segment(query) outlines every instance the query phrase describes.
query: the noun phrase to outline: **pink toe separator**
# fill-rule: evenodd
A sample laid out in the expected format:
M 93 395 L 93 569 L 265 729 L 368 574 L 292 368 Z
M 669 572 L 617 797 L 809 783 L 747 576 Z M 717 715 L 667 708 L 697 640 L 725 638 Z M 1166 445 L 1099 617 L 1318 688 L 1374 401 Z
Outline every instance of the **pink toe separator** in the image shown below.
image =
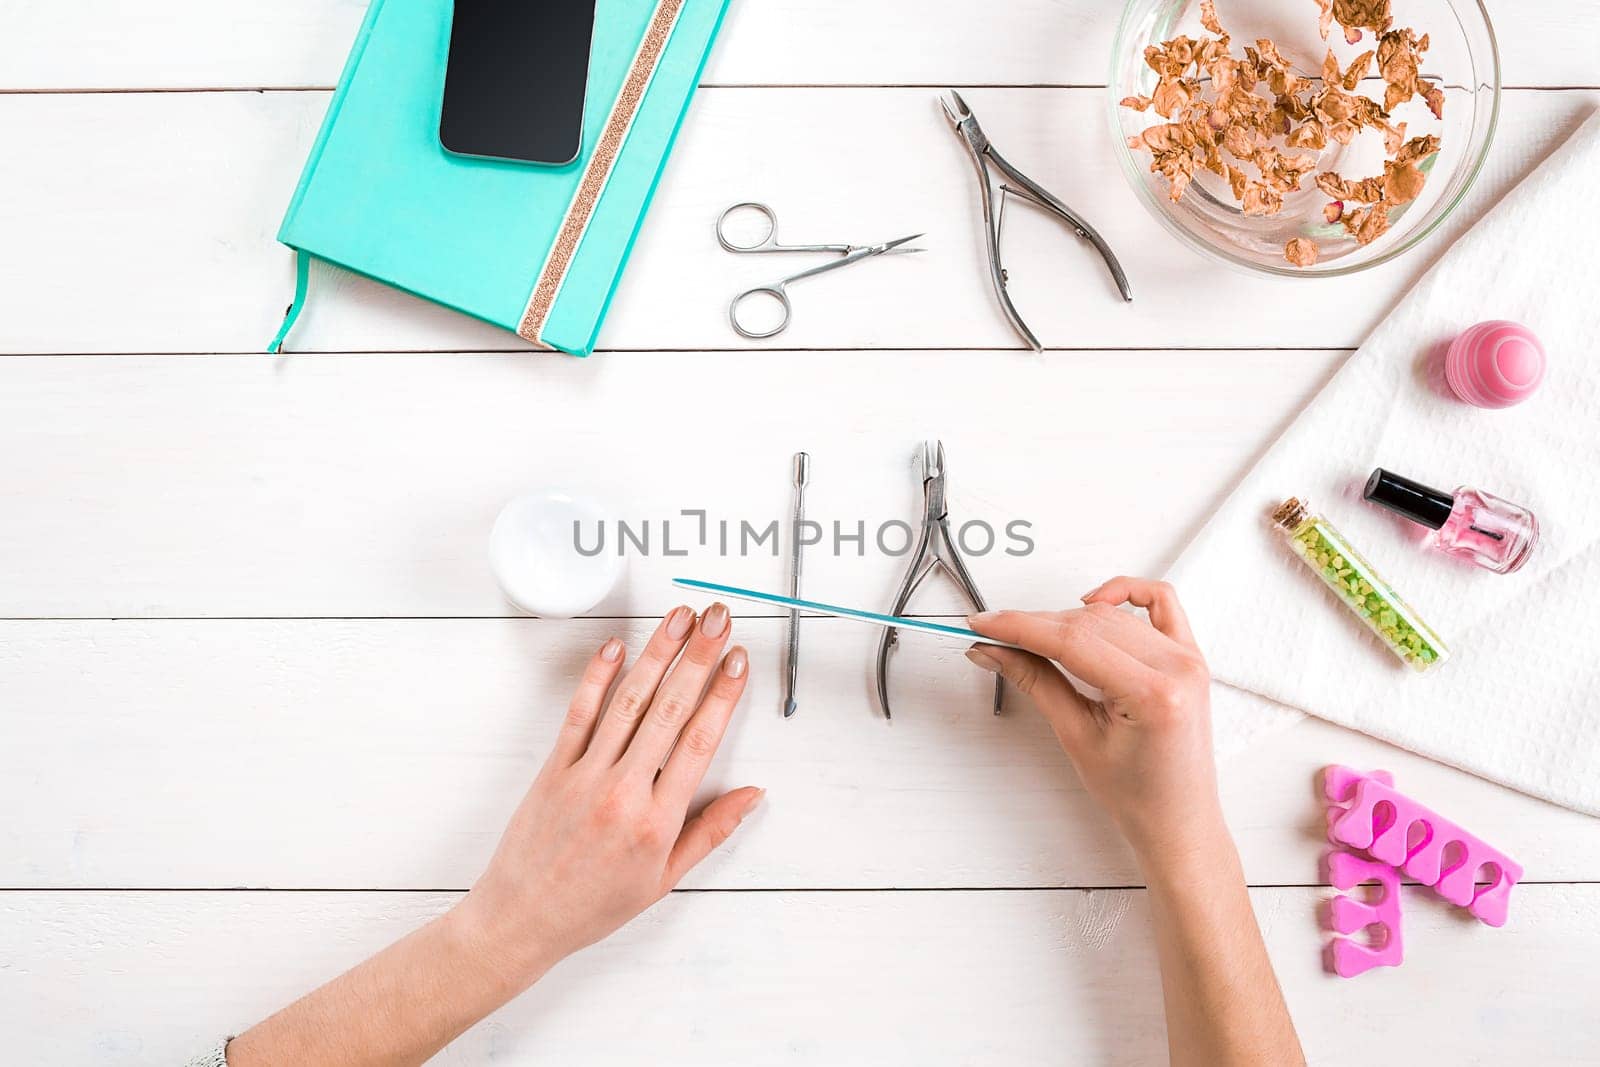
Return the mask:
M 1335 806 L 1329 810 L 1329 837 L 1336 843 L 1367 852 L 1372 858 L 1400 870 L 1492 927 L 1505 925 L 1511 889 L 1524 874 L 1521 866 L 1477 837 L 1393 789 L 1391 777 L 1378 771 L 1368 776 L 1343 766 L 1330 766 L 1324 773 L 1325 795 Z M 1476 884 L 1476 873 L 1487 864 L 1496 872 L 1493 882 L 1481 887 Z M 1411 830 L 1420 825 L 1420 837 L 1412 844 Z M 1447 852 L 1453 853 L 1449 867 L 1444 866 Z
M 1331 919 L 1333 930 L 1339 935 L 1358 935 L 1369 926 L 1377 925 L 1383 928 L 1382 944 L 1377 947 L 1370 946 L 1359 936 L 1339 936 L 1329 944 L 1330 967 L 1339 977 L 1352 978 L 1376 967 L 1400 965 L 1403 959 L 1399 893 L 1400 875 L 1392 866 L 1347 852 L 1335 851 L 1327 857 L 1329 882 L 1337 889 L 1348 891 L 1365 882 L 1377 881 L 1383 890 L 1381 899 L 1371 904 L 1349 895 L 1338 895 L 1332 900 Z

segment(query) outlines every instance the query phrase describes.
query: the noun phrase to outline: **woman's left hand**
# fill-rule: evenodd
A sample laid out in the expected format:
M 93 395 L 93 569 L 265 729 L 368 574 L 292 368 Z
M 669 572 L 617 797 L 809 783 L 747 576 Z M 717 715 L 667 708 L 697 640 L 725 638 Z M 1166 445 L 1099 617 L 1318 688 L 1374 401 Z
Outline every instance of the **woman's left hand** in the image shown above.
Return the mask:
M 722 655 L 732 627 L 728 609 L 718 602 L 698 620 L 687 606 L 666 615 L 632 668 L 623 674 L 625 650 L 620 639 L 610 638 L 591 658 L 569 707 L 553 751 L 510 822 L 490 866 L 458 908 L 459 915 L 510 983 L 524 988 L 562 958 L 605 937 L 667 894 L 691 869 L 731 835 L 765 792 L 749 786 L 719 796 L 691 819 L 686 811 L 710 764 L 748 680 L 748 654 L 739 646 Z M 606 695 L 621 674 L 621 681 L 607 703 Z
M 463 900 L 445 914 L 231 1041 L 225 1057 L 238 1067 L 291 1063 L 303 1067 L 361 1067 L 423 1063 L 472 1025 L 531 985 L 563 957 L 610 934 L 670 891 L 681 878 L 733 832 L 763 794 L 750 786 L 719 796 L 691 819 L 686 811 L 710 764 L 748 679 L 748 655 L 738 646 L 722 656 L 732 622 L 725 606 L 716 603 L 699 621 L 688 607 L 677 608 L 664 619 L 631 669 L 623 674 L 624 646 L 612 637 L 595 652 L 570 703 L 554 749 L 512 819 L 486 872 Z

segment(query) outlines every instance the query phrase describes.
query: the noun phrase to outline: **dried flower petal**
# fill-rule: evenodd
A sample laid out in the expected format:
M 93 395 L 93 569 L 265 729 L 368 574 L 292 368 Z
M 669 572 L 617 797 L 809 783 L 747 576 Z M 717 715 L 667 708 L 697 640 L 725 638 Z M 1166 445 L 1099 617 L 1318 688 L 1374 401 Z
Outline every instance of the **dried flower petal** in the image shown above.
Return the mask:
M 1324 208 L 1323 212 L 1325 220 L 1330 224 L 1338 222 L 1343 214 L 1344 208 L 1344 203 L 1340 200 L 1331 200 Z
M 1243 170 L 1232 166 L 1226 166 L 1226 174 L 1232 192 L 1235 199 L 1242 201 L 1244 197 L 1249 184 L 1249 179 Z
M 1152 105 L 1155 111 L 1163 117 L 1171 119 L 1188 106 L 1199 94 L 1198 85 L 1183 79 L 1162 77 L 1152 95 Z
M 1369 208 L 1362 208 L 1347 213 L 1342 220 L 1345 230 L 1355 238 L 1363 246 L 1371 243 L 1389 229 L 1389 219 L 1386 205 L 1379 203 Z
M 1425 175 L 1413 164 L 1386 163 L 1383 187 L 1383 201 L 1390 204 L 1403 204 L 1416 199 L 1421 193 L 1425 180 Z
M 1222 35 L 1224 32 L 1217 15 L 1214 4 L 1214 0 L 1201 0 L 1200 11 L 1200 20 L 1203 27 L 1210 33 Z
M 1322 76 L 1325 84 L 1340 84 L 1342 80 L 1339 64 L 1333 51 L 1330 49 L 1325 52 L 1322 69 Z
M 1334 18 L 1333 0 L 1317 0 L 1319 11 L 1319 33 L 1324 42 L 1328 39 Z
M 1379 70 L 1386 83 L 1385 108 L 1391 111 L 1400 104 L 1412 98 L 1416 91 L 1419 69 L 1418 59 L 1414 51 L 1407 47 L 1404 41 L 1405 30 L 1385 35 L 1379 45 Z
M 1352 182 L 1332 172 L 1325 172 L 1318 175 L 1316 181 L 1318 188 L 1333 199 L 1354 201 L 1361 203 L 1375 203 L 1381 199 L 1383 194 L 1383 177 L 1374 177 Z
M 1275 69 L 1289 69 L 1292 65 L 1279 51 L 1274 42 L 1266 38 L 1258 38 L 1256 42 L 1256 48 L 1264 60 Z
M 1385 149 L 1387 154 L 1394 156 L 1401 151 L 1406 136 L 1407 123 L 1401 122 L 1397 124 L 1385 126 Z
M 1369 244 L 1381 237 L 1389 229 L 1390 223 L 1387 205 L 1380 203 L 1373 206 L 1366 219 L 1358 229 L 1355 235 L 1358 242 L 1363 245 Z
M 1395 163 L 1416 163 L 1439 151 L 1441 144 L 1440 137 L 1431 134 L 1413 138 L 1395 151 Z
M 1444 94 L 1441 88 L 1431 82 L 1423 81 L 1418 89 L 1430 110 L 1436 119 L 1442 119 L 1444 106 Z
M 1169 192 L 1169 198 L 1174 202 L 1180 201 L 1192 180 L 1192 166 L 1188 171 L 1180 170 L 1167 173 L 1170 187 Z
M 1248 161 L 1255 157 L 1257 145 L 1249 130 L 1241 125 L 1232 125 L 1224 133 L 1223 146 L 1226 150 L 1240 160 Z
M 1320 150 L 1326 147 L 1328 140 L 1325 127 L 1319 120 L 1312 118 L 1293 130 L 1285 140 L 1290 147 Z
M 1291 264 L 1301 268 L 1313 266 L 1319 260 L 1320 250 L 1315 242 L 1303 237 L 1296 237 L 1287 242 L 1285 246 L 1285 258 Z
M 1300 187 L 1302 179 L 1316 168 L 1316 157 L 1308 154 L 1283 154 L 1270 147 L 1258 149 L 1255 161 L 1268 185 L 1277 191 L 1284 192 L 1296 190 Z
M 1379 34 L 1387 30 L 1393 21 L 1390 0 L 1333 0 L 1334 19 L 1347 30 L 1347 40 L 1349 30 L 1370 29 Z
M 1281 210 L 1283 201 L 1282 194 L 1262 183 L 1254 182 L 1248 184 L 1241 204 L 1244 215 L 1272 215 Z
M 1436 85 L 1420 81 L 1421 56 L 1428 49 L 1429 41 L 1427 34 L 1419 38 L 1409 27 L 1385 32 L 1380 40 L 1377 56 L 1379 71 L 1387 84 L 1384 108 L 1391 111 L 1416 95 L 1422 95 L 1437 117 L 1442 117 L 1443 95 Z
M 1341 81 L 1343 88 L 1347 91 L 1354 91 L 1360 83 L 1366 76 L 1375 56 L 1375 51 L 1369 50 L 1357 56 L 1347 67 Z
M 1309 102 L 1297 95 L 1280 95 L 1274 100 L 1275 109 L 1283 114 L 1287 119 L 1297 122 L 1303 122 L 1311 119 L 1313 115 Z
M 1152 102 L 1152 98 L 1145 96 L 1134 95 L 1125 97 L 1119 102 L 1120 106 L 1129 108 L 1136 111 L 1142 112 L 1148 109 Z

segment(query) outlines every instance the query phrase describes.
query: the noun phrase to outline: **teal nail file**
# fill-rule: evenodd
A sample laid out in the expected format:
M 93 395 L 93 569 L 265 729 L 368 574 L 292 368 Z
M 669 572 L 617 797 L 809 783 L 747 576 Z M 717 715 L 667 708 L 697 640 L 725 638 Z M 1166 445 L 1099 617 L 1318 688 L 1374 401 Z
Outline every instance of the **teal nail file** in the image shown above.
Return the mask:
M 1018 646 L 987 637 L 972 630 L 916 618 L 889 615 L 762 592 L 686 578 L 674 578 L 673 583 L 680 587 L 735 599 L 764 604 L 784 609 L 850 619 L 883 627 L 907 630 L 945 638 L 1010 648 Z

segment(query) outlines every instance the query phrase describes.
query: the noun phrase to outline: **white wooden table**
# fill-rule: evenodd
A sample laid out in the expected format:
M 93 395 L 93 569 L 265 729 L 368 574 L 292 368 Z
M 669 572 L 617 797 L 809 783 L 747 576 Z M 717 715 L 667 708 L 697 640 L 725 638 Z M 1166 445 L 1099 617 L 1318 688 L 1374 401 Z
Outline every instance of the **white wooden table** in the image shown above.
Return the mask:
M 1508 85 L 1501 134 L 1479 187 L 1445 232 L 1399 263 L 1347 280 L 1288 285 L 1209 272 L 1146 217 L 1117 173 L 1100 109 L 1115 4 L 1101 0 L 737 0 L 593 360 L 530 353 L 507 335 L 368 283 L 319 270 L 289 357 L 262 357 L 292 287 L 291 257 L 272 238 L 364 6 L 357 0 L 0 2 L 0 840 L 0 1059 L 24 1064 L 169 1064 L 257 1018 L 448 905 L 474 878 L 549 739 L 575 667 L 608 632 L 637 638 L 676 598 L 666 579 L 677 570 L 775 588 L 783 570 L 774 558 L 633 559 L 627 582 L 585 621 L 512 618 L 486 573 L 485 534 L 504 500 L 538 483 L 584 486 L 639 518 L 705 507 L 715 520 L 782 516 L 792 451 L 816 457 L 810 509 L 820 518 L 913 518 L 919 501 L 909 457 L 923 435 L 946 440 L 959 517 L 1032 520 L 1040 549 L 1031 560 L 975 560 L 978 581 L 996 604 L 1058 606 L 1112 572 L 1160 573 L 1235 481 L 1443 247 L 1600 101 L 1600 10 L 1586 0 L 1497 4 Z M 1146 901 L 1129 854 L 1088 800 L 1034 714 L 987 715 L 986 682 L 953 649 L 912 639 L 897 657 L 898 716 L 885 725 L 868 701 L 874 634 L 842 621 L 807 624 L 798 718 L 778 717 L 780 618 L 739 621 L 757 664 L 745 709 L 708 785 L 766 784 L 765 810 L 666 903 L 451 1046 L 444 1063 L 1161 1063 L 1165 1046 Z M 1600 825 L 1318 721 L 1308 720 L 1224 766 L 1223 788 L 1268 944 L 1314 1062 L 1600 1063 Z M 1526 862 L 1508 928 L 1489 931 L 1412 890 L 1405 967 L 1345 983 L 1320 972 L 1317 767 L 1380 766 Z M 970 168 L 933 98 L 957 84 L 1011 158 L 1093 220 L 1124 259 L 1138 302 L 1122 306 L 1090 251 L 1025 211 L 1007 229 L 1014 295 L 1051 351 L 1022 353 L 987 291 Z M 791 331 L 763 346 L 739 342 L 722 321 L 727 297 L 772 267 L 717 251 L 709 224 L 725 204 L 754 197 L 775 205 L 790 236 L 873 238 L 926 229 L 929 255 L 865 266 L 805 291 Z M 887 600 L 902 561 L 811 555 L 808 593 L 867 606 Z M 925 612 L 958 610 L 943 587 L 918 601 Z

